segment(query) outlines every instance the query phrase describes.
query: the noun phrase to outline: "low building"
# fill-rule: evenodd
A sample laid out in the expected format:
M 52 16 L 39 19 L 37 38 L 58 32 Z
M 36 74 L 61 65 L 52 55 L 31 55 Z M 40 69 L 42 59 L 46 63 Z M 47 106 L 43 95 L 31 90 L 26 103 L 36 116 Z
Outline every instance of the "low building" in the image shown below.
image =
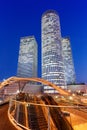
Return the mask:
M 79 84 L 75 85 L 69 85 L 68 84 L 67 89 L 73 91 L 71 92 L 83 93 L 87 93 L 87 85 L 83 84 Z

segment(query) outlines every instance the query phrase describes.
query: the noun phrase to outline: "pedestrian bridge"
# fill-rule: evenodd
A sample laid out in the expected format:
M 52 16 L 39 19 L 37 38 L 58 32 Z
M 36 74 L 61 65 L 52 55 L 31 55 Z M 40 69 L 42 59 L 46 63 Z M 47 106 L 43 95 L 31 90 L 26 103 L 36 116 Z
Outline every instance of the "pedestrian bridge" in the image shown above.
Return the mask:
M 58 86 L 57 86 L 54 84 L 48 81 L 41 78 L 25 78 L 15 77 L 11 77 L 1 83 L 0 85 L 0 89 L 6 86 L 16 82 L 19 83 L 19 87 L 20 86 L 20 82 L 24 81 L 26 83 L 29 81 L 43 83 L 41 84 L 46 85 L 53 88 L 59 92 L 59 93 L 63 95 L 67 95 L 67 96 L 71 94 L 67 91 L 63 89 Z

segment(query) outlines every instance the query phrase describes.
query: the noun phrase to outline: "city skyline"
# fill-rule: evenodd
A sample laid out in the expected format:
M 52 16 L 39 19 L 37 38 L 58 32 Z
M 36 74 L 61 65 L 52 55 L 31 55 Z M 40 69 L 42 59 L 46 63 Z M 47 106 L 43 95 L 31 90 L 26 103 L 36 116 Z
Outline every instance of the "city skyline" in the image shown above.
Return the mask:
M 69 1 L 66 2 L 55 1 L 55 4 L 52 0 L 50 3 L 42 1 L 42 3 L 38 0 L 36 4 L 36 6 L 34 2 L 27 2 L 29 1 L 18 3 L 9 1 L 8 3 L 1 2 L 0 15 L 1 15 L 0 28 L 1 28 L 0 35 L 0 43 L 1 47 L 0 56 L 0 80 L 16 75 L 17 69 L 18 51 L 19 47 L 19 43 L 20 37 L 32 35 L 35 35 L 36 40 L 38 44 L 39 52 L 40 54 L 41 44 L 41 38 L 40 40 L 41 32 L 41 16 L 45 11 L 50 9 L 50 8 L 57 11 L 59 14 L 60 19 L 62 36 L 69 36 L 71 40 L 72 51 L 73 55 L 74 63 L 76 74 L 77 82 L 87 82 L 86 76 L 87 72 L 86 65 L 87 67 L 86 55 L 86 51 L 87 47 L 86 42 L 87 44 L 86 34 L 87 30 L 86 29 L 87 18 L 86 13 L 86 5 L 83 0 L 82 4 L 80 0 L 79 5 L 77 8 L 78 2 L 74 4 L 75 1 L 71 2 L 71 5 Z M 40 76 L 40 69 L 38 75 Z M 66 7 L 70 7 L 68 8 L 66 10 Z M 40 64 L 40 59 L 38 64 Z M 31 4 L 31 8 L 29 8 L 30 6 Z M 74 10 L 73 8 L 74 5 Z M 65 2 L 65 6 L 64 5 Z M 76 14 L 75 12 L 76 10 Z

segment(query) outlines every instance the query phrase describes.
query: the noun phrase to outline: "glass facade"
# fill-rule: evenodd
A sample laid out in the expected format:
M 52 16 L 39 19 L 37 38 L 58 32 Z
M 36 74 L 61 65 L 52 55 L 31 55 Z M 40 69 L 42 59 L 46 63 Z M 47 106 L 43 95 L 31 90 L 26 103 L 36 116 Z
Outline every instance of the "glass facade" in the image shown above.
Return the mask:
M 56 12 L 52 10 L 48 10 L 50 11 L 46 11 L 42 16 L 42 22 L 41 20 L 42 24 L 42 78 L 44 78 L 44 79 L 49 81 L 57 85 L 57 86 L 64 87 L 65 87 L 65 82 L 64 71 L 64 67 L 62 55 L 61 37 L 60 22 L 59 17 L 57 13 L 58 12 Z M 47 91 L 45 92 L 50 92 L 50 91 L 54 92 L 55 91 L 51 90 L 52 89 L 51 87 L 49 91 L 49 87 L 44 86 L 46 87 L 44 87 L 44 92 Z
M 35 36 L 28 36 L 26 37 L 22 37 L 20 40 L 20 47 L 19 54 L 18 63 L 18 67 L 17 76 L 20 77 L 37 77 L 37 43 L 34 37 Z
M 73 61 L 71 48 L 70 41 L 70 39 L 68 38 L 62 38 L 62 46 L 63 58 L 64 62 L 65 74 L 66 83 L 68 84 L 72 84 L 76 82 L 76 78 L 75 73 Z

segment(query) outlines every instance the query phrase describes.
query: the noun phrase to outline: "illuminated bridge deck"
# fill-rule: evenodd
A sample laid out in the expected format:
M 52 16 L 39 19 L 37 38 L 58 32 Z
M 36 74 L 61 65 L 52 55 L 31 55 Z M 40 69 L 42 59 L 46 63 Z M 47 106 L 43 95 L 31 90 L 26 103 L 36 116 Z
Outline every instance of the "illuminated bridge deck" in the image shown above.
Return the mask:
M 17 130 L 12 124 L 9 120 L 8 115 L 8 104 L 7 104 L 0 106 L 0 130 Z

